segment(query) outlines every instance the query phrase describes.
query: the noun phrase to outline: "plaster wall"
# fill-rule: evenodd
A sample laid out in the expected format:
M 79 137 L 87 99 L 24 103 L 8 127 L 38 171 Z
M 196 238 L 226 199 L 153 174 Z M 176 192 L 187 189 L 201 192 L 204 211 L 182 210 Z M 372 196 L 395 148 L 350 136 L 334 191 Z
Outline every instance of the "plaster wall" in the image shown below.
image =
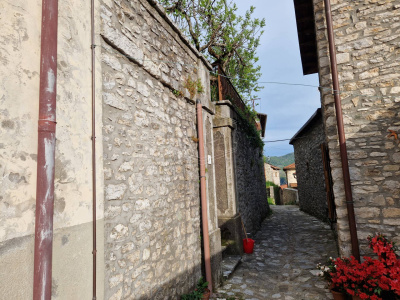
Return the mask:
M 0 80 L 0 181 L 0 265 L 7 269 L 8 280 L 0 280 L 0 298 L 7 294 L 6 299 L 31 298 L 33 274 L 33 241 L 36 195 L 36 171 L 38 110 L 40 58 L 41 10 L 42 1 L 1 1 L 0 6 L 0 74 L 4 74 Z M 53 262 L 53 281 L 59 288 L 54 294 L 54 299 L 69 299 L 72 292 L 84 298 L 91 298 L 91 279 L 85 277 L 91 270 L 91 234 L 89 229 L 92 220 L 91 125 L 91 65 L 90 32 L 90 3 L 79 3 L 68 1 L 59 1 L 57 107 L 54 223 L 54 237 L 53 257 L 61 259 Z M 103 218 L 102 165 L 102 144 L 97 142 L 97 158 L 98 168 L 97 180 L 99 188 L 97 196 L 98 200 L 97 212 L 99 224 Z M 97 140 L 101 141 L 101 122 L 97 122 Z M 101 247 L 98 255 L 99 271 L 103 263 Z M 101 120 L 101 105 L 98 101 L 97 112 L 97 119 Z M 96 68 L 96 74 L 99 82 L 102 69 Z M 64 236 L 70 243 L 60 243 Z M 99 287 L 100 299 L 103 290 Z M 98 234 L 102 237 L 102 226 Z M 20 280 L 10 282 L 12 278 Z M 69 260 L 71 266 L 66 265 Z M 99 95 L 99 89 L 95 92 Z
M 264 163 L 265 178 L 267 182 L 268 181 L 272 182 L 277 185 L 280 186 L 280 177 L 279 170 L 276 170 L 271 167 L 271 165 Z
M 400 241 L 400 188 L 400 152 L 399 143 L 394 136 L 389 136 L 391 130 L 398 134 L 400 130 L 399 116 L 400 106 L 400 62 L 399 58 L 400 4 L 399 0 L 375 1 L 360 1 L 331 0 L 338 64 L 339 77 L 346 135 L 352 188 L 358 234 L 361 245 L 361 255 L 369 251 L 366 240 L 367 236 L 380 232 L 398 242 Z M 324 118 L 325 131 L 330 151 L 334 193 L 337 210 L 337 226 L 340 251 L 342 255 L 350 255 L 351 249 L 338 140 L 333 96 L 329 90 L 323 90 L 321 99 Z M 332 87 L 324 9 L 323 0 L 313 0 L 316 25 L 320 85 L 328 89 Z
M 296 171 L 297 170 L 287 170 L 285 171 L 288 183 L 289 186 L 294 183 L 297 183 L 297 178 L 295 177 Z

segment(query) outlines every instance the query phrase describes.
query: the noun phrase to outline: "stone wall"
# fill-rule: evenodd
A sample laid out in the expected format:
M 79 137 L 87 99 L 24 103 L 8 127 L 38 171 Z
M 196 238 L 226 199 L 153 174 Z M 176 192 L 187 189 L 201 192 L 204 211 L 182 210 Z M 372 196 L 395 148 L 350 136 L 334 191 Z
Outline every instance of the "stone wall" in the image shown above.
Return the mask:
M 176 298 L 192 289 L 201 275 L 201 254 L 198 140 L 197 135 L 195 97 L 201 100 L 203 106 L 212 112 L 209 106 L 209 65 L 188 45 L 179 32 L 150 0 L 136 1 L 103 1 L 102 8 L 103 116 L 105 196 L 105 214 L 106 264 L 105 293 L 106 299 L 117 299 L 129 297 L 152 299 Z M 210 228 L 212 241 L 220 245 L 216 215 L 214 169 L 211 164 L 207 171 Z M 213 154 L 211 131 L 213 127 L 211 113 L 204 113 L 204 131 L 206 147 L 206 157 Z M 188 78 L 193 81 L 200 79 L 205 91 L 200 95 L 191 95 L 184 85 Z M 211 248 L 213 254 L 218 253 L 218 249 Z
M 327 199 L 325 187 L 325 181 L 322 157 L 321 149 L 320 145 L 325 142 L 324 130 L 322 121 L 322 117 L 319 113 L 313 120 L 308 127 L 299 134 L 293 142 L 296 168 L 296 175 L 298 186 L 299 203 L 300 209 L 311 215 L 316 217 L 323 221 L 328 222 L 328 212 Z
M 282 204 L 285 205 L 298 205 L 299 202 L 298 191 L 297 189 L 286 188 L 282 190 Z
M 12 2 L 2 1 L 0 5 L 0 78 L 0 171 L 2 175 L 0 181 L 0 299 L 31 299 L 33 290 L 33 264 L 36 192 L 39 85 L 42 1 L 38 0 L 26 1 L 18 0 Z M 54 223 L 52 283 L 52 299 L 92 299 L 92 161 L 91 138 L 91 67 L 90 2 L 59 1 L 58 33 L 57 106 Z M 103 295 L 103 250 L 103 215 L 101 105 L 99 100 L 97 107 L 97 155 L 96 160 L 98 168 L 97 215 L 98 219 L 97 234 L 98 247 L 97 251 L 98 283 L 97 294 L 100 300 Z M 98 63 L 95 71 L 98 81 L 96 94 L 100 97 L 101 67 Z M 94 9 L 99 16 L 99 6 Z
M 400 25 L 400 0 L 374 1 L 362 1 L 334 0 L 332 6 L 335 39 L 337 48 L 338 67 L 344 118 L 356 219 L 362 254 L 367 250 L 366 237 L 379 231 L 399 242 L 400 222 L 400 153 L 399 142 L 393 137 L 388 137 L 389 129 L 399 134 L 400 82 L 399 35 Z M 340 158 L 333 97 L 331 92 L 327 90 L 322 92 L 322 106 L 326 133 L 330 151 L 334 193 L 337 209 L 339 246 L 342 254 L 348 255 L 351 250 Z M 331 88 L 331 75 L 328 55 L 328 47 L 323 0 L 313 0 L 316 24 L 320 77 L 320 86 Z
M 253 145 L 253 137 L 247 135 L 245 130 L 246 126 L 240 116 L 235 113 L 234 118 L 236 125 L 233 135 L 234 168 L 236 177 L 236 189 L 238 208 L 246 227 L 246 231 L 254 234 L 260 227 L 262 222 L 268 213 L 269 208 L 266 190 L 266 187 L 262 149 Z

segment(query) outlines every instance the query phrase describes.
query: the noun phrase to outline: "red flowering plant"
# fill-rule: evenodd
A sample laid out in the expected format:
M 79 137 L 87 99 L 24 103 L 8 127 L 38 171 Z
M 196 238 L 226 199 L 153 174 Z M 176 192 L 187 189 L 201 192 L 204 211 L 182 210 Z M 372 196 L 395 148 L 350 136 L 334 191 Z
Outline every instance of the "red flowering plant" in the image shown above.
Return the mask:
M 378 255 L 378 259 L 374 259 L 365 255 L 363 263 L 358 262 L 354 257 L 344 258 L 330 259 L 330 267 L 324 266 L 320 266 L 321 274 L 329 283 L 332 290 L 345 293 L 365 299 L 377 300 L 386 299 L 395 299 L 396 295 L 400 295 L 400 262 L 395 252 L 397 249 L 394 243 L 381 234 L 368 238 L 372 250 Z
M 396 253 L 398 249 L 394 242 L 388 239 L 382 234 L 376 234 L 378 235 L 368 237 L 369 245 L 373 252 L 378 255 L 379 261 L 383 264 L 384 268 L 384 273 L 379 279 L 379 287 L 382 289 L 384 298 L 390 299 L 395 297 L 395 295 L 400 296 L 400 261 Z
M 321 263 L 317 264 L 317 269 L 321 270 L 320 271 L 318 274 L 318 276 L 320 276 L 324 278 L 328 283 L 330 289 L 333 289 L 332 282 L 332 277 L 336 272 L 336 259 L 333 259 L 331 256 L 327 261 L 326 265 L 322 265 Z M 335 290 L 339 292 L 344 292 L 344 290 L 337 286 Z

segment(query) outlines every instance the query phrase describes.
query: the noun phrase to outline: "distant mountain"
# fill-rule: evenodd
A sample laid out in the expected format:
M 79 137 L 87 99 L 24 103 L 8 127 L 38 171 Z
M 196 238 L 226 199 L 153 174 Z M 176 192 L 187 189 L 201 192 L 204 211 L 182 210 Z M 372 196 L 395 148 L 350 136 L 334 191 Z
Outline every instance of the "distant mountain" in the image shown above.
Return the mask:
M 269 158 L 269 163 L 271 164 L 282 168 L 283 167 L 291 164 L 295 162 L 294 155 L 294 153 L 290 153 L 282 156 L 273 156 Z M 268 159 L 267 157 L 267 161 L 268 163 Z
M 280 172 L 281 184 L 287 183 L 286 182 L 286 178 L 284 170 L 283 172 L 283 167 L 284 167 L 291 164 L 295 162 L 294 155 L 294 153 L 290 153 L 282 156 L 276 156 L 266 157 L 266 162 L 278 167 L 281 168 Z

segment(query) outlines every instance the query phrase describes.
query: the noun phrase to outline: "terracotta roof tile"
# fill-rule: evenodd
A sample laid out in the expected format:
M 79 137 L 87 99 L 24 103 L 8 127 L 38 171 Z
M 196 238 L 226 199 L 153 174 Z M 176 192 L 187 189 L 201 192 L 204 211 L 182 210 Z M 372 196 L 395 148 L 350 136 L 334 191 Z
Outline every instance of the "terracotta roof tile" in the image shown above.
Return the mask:
M 291 164 L 287 166 L 284 167 L 283 170 L 290 170 L 295 169 L 295 163 Z
M 286 184 L 282 185 L 280 187 L 281 189 L 285 189 L 289 186 Z
M 280 170 L 280 168 L 271 164 L 265 163 L 268 165 L 273 169 L 276 170 Z

